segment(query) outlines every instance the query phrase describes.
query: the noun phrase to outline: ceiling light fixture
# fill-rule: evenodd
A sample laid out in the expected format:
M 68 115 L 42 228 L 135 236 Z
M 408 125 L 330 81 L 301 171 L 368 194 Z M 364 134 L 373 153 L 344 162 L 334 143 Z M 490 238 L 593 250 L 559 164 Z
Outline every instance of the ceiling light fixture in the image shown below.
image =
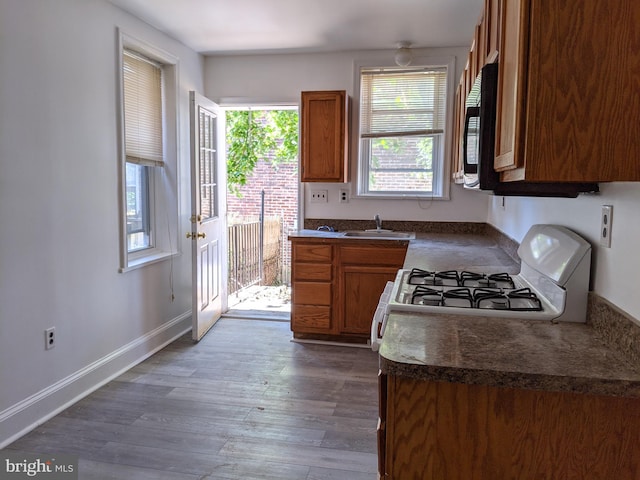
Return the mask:
M 396 51 L 394 56 L 395 62 L 398 66 L 406 67 L 411 63 L 413 56 L 411 48 L 411 42 L 402 41 L 404 42 L 399 42 L 398 47 Z

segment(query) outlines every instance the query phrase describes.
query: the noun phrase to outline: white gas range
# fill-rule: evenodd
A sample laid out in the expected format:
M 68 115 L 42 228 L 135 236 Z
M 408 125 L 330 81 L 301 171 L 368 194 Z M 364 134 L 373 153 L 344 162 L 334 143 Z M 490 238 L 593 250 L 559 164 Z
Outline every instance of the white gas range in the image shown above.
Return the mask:
M 526 234 L 517 250 L 521 263 L 521 271 L 517 274 L 498 273 L 490 274 L 473 271 L 428 271 L 415 268 L 399 270 L 394 283 L 389 282 L 382 295 L 372 323 L 371 336 L 372 349 L 377 351 L 383 337 L 388 315 L 393 312 L 403 312 L 427 314 L 431 313 L 526 319 L 548 321 L 585 322 L 591 263 L 591 246 L 587 241 L 565 227 L 554 225 L 533 225 Z

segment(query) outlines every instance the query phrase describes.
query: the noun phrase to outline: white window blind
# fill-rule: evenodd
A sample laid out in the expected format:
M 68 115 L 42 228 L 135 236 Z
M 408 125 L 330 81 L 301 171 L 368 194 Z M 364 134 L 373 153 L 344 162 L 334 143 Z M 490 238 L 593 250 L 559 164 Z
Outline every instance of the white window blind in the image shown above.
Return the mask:
M 360 138 L 375 138 L 417 135 L 431 135 L 444 133 L 445 128 L 447 72 L 446 67 L 423 68 L 416 69 L 373 68 L 361 70 Z
M 150 166 L 163 166 L 162 100 L 162 71 L 159 65 L 130 50 L 123 51 L 124 112 L 125 132 L 125 150 L 127 162 Z

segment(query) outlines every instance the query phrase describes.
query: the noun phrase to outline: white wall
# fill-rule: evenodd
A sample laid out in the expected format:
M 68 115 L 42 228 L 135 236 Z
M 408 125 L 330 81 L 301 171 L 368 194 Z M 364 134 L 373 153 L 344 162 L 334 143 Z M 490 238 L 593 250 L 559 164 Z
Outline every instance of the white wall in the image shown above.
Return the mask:
M 182 177 L 180 188 L 180 230 L 188 230 L 189 202 L 189 155 L 188 90 L 203 90 L 203 57 L 102 0 L 1 0 L 0 5 L 0 309 L 0 445 L 60 407 L 190 327 L 190 247 L 186 240 L 177 245 L 182 254 L 171 263 L 163 262 L 123 274 L 118 273 L 119 259 L 118 173 L 116 27 L 179 58 L 179 161 Z M 47 352 L 44 348 L 44 329 L 55 325 L 58 345 Z M 171 301 L 170 281 L 174 284 L 175 301 Z
M 567 226 L 591 242 L 593 247 L 591 289 L 637 319 L 640 319 L 640 301 L 638 275 L 640 271 L 640 256 L 638 252 L 640 236 L 640 183 L 611 183 L 600 185 L 600 194 L 582 196 L 576 199 L 544 199 L 504 197 L 504 209 L 502 205 L 502 197 L 491 197 L 491 204 L 489 210 L 489 222 L 515 240 L 520 241 L 530 226 L 537 223 L 553 223 Z M 605 248 L 599 245 L 600 231 L 601 205 L 613 205 L 613 217 L 611 237 L 611 248 Z
M 280 103 L 299 104 L 301 90 L 345 90 L 353 98 L 357 97 L 354 93 L 354 60 L 363 61 L 374 58 L 392 58 L 394 50 L 384 51 L 370 51 L 306 54 L 226 56 L 205 57 L 205 94 L 214 101 L 225 103 L 230 101 L 244 103 Z M 348 204 L 339 204 L 339 188 L 345 188 L 343 184 L 316 183 L 303 185 L 304 201 L 303 208 L 305 218 L 370 219 L 377 213 L 387 220 L 447 221 L 486 222 L 488 198 L 465 191 L 459 186 L 451 185 L 450 201 L 380 200 L 352 198 Z M 438 57 L 456 56 L 456 83 L 459 78 L 466 62 L 469 47 L 456 48 L 420 49 L 415 51 L 415 56 Z M 311 188 L 328 190 L 328 204 L 309 204 Z M 356 158 L 351 158 L 353 166 Z

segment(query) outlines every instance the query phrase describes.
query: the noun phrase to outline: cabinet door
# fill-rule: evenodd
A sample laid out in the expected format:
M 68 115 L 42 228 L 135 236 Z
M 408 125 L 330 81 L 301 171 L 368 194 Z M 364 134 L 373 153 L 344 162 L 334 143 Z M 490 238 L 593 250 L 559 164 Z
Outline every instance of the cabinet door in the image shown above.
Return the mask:
M 485 63 L 492 63 L 496 61 L 498 57 L 500 34 L 500 0 L 485 0 L 484 15 L 483 19 L 485 26 L 484 31 L 485 45 Z
M 532 181 L 566 181 L 581 182 L 614 181 L 640 181 L 638 157 L 640 146 L 637 121 L 640 117 L 640 54 L 640 37 L 637 32 L 640 19 L 640 2 L 597 2 L 537 0 L 531 2 L 528 41 L 528 72 L 526 98 L 527 105 L 525 118 L 526 132 L 524 159 L 524 179 Z
M 525 64 L 528 30 L 527 23 L 529 12 L 529 0 L 503 0 L 501 16 L 500 64 L 498 78 L 498 97 L 496 121 L 496 137 L 494 166 L 496 170 L 501 171 L 522 166 L 521 142 L 523 131 L 523 117 L 526 94 L 525 89 L 526 85 Z
M 347 138 L 347 99 L 345 91 L 322 91 L 318 92 L 302 92 L 301 129 L 301 182 L 346 182 L 348 178 L 348 171 L 346 158 L 347 150 L 346 146 Z
M 485 56 L 484 55 L 484 44 L 482 34 L 482 23 L 476 25 L 470 55 L 470 73 L 472 85 L 484 65 Z
M 462 133 L 461 126 L 461 118 L 464 118 L 464 103 L 462 103 L 462 83 L 459 83 L 455 94 L 454 107 L 454 128 L 452 138 L 451 150 L 452 154 L 452 174 L 454 182 L 459 183 L 463 183 L 463 171 L 462 158 L 460 154 L 461 137 Z
M 393 267 L 369 267 L 356 265 L 354 266 L 344 266 L 341 271 L 341 283 L 343 287 L 342 322 L 340 329 L 341 333 L 350 334 L 370 334 L 373 316 L 381 295 L 387 282 L 394 280 L 398 269 Z
M 398 269 L 402 268 L 409 242 L 403 245 L 389 245 L 371 244 L 345 245 L 341 246 L 338 252 L 338 269 L 337 322 L 340 333 L 366 336 L 370 335 L 372 320 L 381 295 L 387 282 L 395 279 Z
M 544 479 L 580 480 L 589 479 L 637 479 L 640 463 L 637 453 L 637 437 L 640 426 L 639 399 L 529 390 L 418 380 L 405 377 L 388 376 L 386 456 L 386 478 L 390 480 L 421 479 L 445 479 L 449 480 Z

